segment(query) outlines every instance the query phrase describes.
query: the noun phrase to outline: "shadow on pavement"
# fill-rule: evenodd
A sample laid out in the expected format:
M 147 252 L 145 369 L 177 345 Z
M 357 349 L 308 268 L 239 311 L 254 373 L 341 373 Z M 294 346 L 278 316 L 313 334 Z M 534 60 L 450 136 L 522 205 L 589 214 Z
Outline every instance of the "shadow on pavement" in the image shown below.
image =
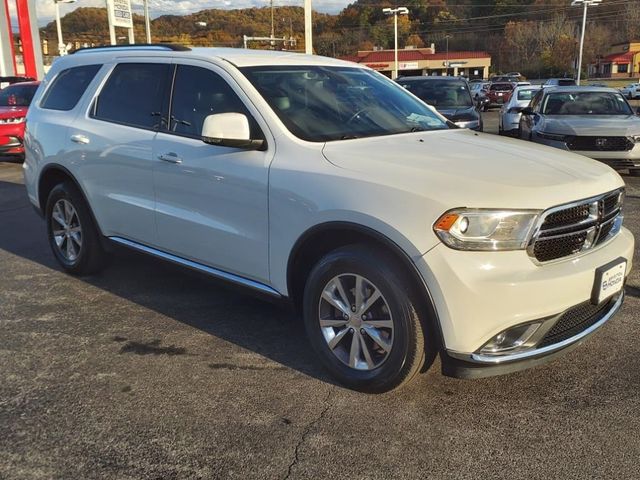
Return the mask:
M 107 268 L 98 275 L 80 278 L 80 280 L 168 317 L 259 354 L 292 369 L 330 383 L 334 383 L 319 365 L 308 344 L 301 320 L 288 309 L 261 300 L 204 276 L 138 253 L 117 248 Z M 44 223 L 31 208 L 23 185 L 0 181 L 0 221 L 4 226 L 0 238 L 0 249 L 55 270 L 62 271 L 54 259 L 46 240 Z M 112 340 L 124 343 L 119 353 L 180 355 L 186 353 L 181 347 L 173 345 L 163 346 L 157 338 L 146 342 L 134 342 L 124 336 L 117 336 Z M 212 371 L 218 368 L 238 369 L 242 367 L 221 362 L 211 364 Z

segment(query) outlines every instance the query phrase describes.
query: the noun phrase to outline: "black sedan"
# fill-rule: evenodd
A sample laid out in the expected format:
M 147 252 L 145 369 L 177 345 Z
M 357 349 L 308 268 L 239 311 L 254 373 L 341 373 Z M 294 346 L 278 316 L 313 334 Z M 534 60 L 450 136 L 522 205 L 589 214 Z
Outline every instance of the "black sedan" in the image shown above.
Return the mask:
M 471 96 L 469 86 L 466 80 L 460 78 L 437 76 L 432 77 L 422 76 L 398 78 L 397 82 L 409 91 L 428 104 L 435 107 L 437 111 L 461 128 L 467 128 L 479 131 L 483 131 L 483 124 L 481 115 Z

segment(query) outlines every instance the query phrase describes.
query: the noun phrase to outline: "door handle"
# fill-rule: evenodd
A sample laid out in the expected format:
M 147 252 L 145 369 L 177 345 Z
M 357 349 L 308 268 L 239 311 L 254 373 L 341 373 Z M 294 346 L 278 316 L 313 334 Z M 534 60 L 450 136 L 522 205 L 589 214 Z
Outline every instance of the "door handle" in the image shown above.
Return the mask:
M 90 139 L 87 137 L 83 135 L 77 134 L 71 136 L 71 141 L 78 144 L 82 144 L 85 145 L 90 143 Z
M 158 155 L 158 159 L 162 161 L 174 164 L 181 164 L 182 160 L 177 154 L 173 152 L 169 152 L 169 153 Z

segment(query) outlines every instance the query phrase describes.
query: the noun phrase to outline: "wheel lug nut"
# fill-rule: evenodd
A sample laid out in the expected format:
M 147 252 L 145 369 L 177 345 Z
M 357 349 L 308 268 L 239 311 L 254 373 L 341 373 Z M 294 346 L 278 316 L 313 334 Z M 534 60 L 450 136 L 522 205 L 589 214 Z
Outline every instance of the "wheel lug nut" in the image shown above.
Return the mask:
M 366 315 L 362 315 L 361 319 L 364 321 L 366 320 Z
M 364 329 L 360 329 L 360 333 L 363 334 L 365 334 L 365 330 Z
M 348 320 L 349 316 L 347 314 L 343 314 L 343 318 L 346 320 Z
M 353 304 L 351 308 L 352 312 L 355 312 L 356 310 L 355 304 L 354 306 Z
M 354 328 L 350 328 L 349 331 L 350 333 L 354 333 Z

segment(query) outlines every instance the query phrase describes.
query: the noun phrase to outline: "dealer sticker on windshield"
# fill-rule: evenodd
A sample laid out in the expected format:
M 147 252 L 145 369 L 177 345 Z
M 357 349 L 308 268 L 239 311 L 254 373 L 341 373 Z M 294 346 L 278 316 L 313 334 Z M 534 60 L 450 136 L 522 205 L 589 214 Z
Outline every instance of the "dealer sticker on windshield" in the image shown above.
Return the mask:
M 592 293 L 591 301 L 595 304 L 599 304 L 622 290 L 624 285 L 627 262 L 623 259 L 618 259 L 596 270 L 595 281 Z

